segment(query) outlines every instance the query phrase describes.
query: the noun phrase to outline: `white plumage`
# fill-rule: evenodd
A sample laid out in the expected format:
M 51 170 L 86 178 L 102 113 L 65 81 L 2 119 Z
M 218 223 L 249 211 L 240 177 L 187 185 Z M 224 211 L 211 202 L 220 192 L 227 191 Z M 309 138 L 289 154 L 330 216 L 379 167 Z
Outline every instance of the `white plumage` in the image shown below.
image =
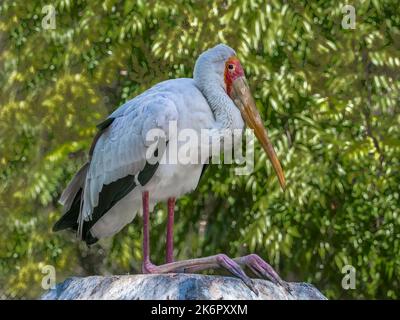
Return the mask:
M 84 221 L 89 221 L 94 208 L 98 205 L 100 192 L 104 186 L 128 175 L 137 175 L 144 167 L 146 163 L 146 151 L 148 147 L 145 141 L 146 135 L 149 130 L 158 128 L 169 134 L 169 121 L 176 121 L 178 131 L 187 128 L 193 129 L 200 133 L 201 129 L 213 129 L 217 130 L 243 128 L 244 124 L 239 110 L 225 92 L 223 74 L 226 60 L 235 53 L 232 49 L 224 45 L 220 45 L 202 54 L 197 61 L 194 73 L 194 79 L 185 78 L 163 81 L 123 105 L 108 117 L 116 118 L 100 137 L 97 142 L 91 159 L 84 184 L 83 199 L 78 223 L 81 229 Z M 159 201 L 164 201 L 170 197 L 178 197 L 195 189 L 199 181 L 203 166 L 202 164 L 194 164 L 184 165 L 179 164 L 160 164 L 154 175 L 146 185 L 136 187 L 116 204 L 94 224 L 90 231 L 93 236 L 99 239 L 116 233 L 132 220 L 141 208 L 141 194 L 144 189 L 150 192 L 150 211 Z

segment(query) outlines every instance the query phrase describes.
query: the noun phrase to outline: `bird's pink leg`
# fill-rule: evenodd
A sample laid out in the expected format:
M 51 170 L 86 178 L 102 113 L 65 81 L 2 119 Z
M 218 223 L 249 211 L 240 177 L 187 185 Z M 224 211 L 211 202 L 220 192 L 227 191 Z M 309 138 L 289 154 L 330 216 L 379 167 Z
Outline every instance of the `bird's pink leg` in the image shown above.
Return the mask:
M 173 236 L 174 218 L 175 198 L 169 198 L 167 203 L 168 209 L 167 231 L 166 238 L 166 263 L 170 263 L 174 261 L 173 252 Z
M 201 271 L 209 269 L 217 269 L 221 268 L 226 270 L 235 276 L 239 278 L 252 290 L 256 293 L 258 293 L 254 286 L 252 280 L 248 277 L 237 263 L 224 254 L 218 254 L 216 255 L 207 257 L 178 261 L 157 266 L 150 263 L 143 269 L 145 273 L 161 274 L 170 273 L 192 273 Z
M 157 266 L 151 263 L 150 256 L 149 229 L 149 191 L 144 191 L 142 195 L 143 207 L 143 256 L 142 273 L 152 273 L 156 274 L 161 273 L 169 273 L 173 272 L 182 273 L 192 273 L 210 269 L 216 269 L 221 268 L 225 269 L 242 280 L 252 291 L 257 292 L 251 280 L 244 272 L 240 266 L 247 267 L 256 275 L 262 278 L 267 278 L 276 284 L 280 285 L 290 291 L 287 283 L 283 281 L 268 263 L 255 254 L 252 254 L 234 259 L 230 259 L 227 255 L 219 254 L 212 256 L 201 258 L 172 262 L 173 258 L 173 235 L 172 231 L 173 223 L 174 205 L 175 199 L 168 199 L 168 206 L 167 242 L 167 263 L 163 265 Z
M 143 212 L 143 265 L 142 267 L 144 273 L 145 271 L 144 269 L 146 265 L 150 263 L 150 253 L 149 232 L 149 192 L 145 190 L 142 194 Z
M 251 280 L 244 272 L 238 264 L 227 256 L 223 254 L 216 255 L 202 258 L 192 259 L 168 263 L 166 264 L 157 266 L 151 263 L 150 256 L 149 229 L 149 194 L 147 190 L 142 193 L 143 209 L 143 257 L 142 272 L 146 274 L 151 273 L 157 274 L 177 272 L 178 273 L 184 273 L 192 269 L 198 271 L 215 268 L 223 268 L 240 278 L 249 288 L 255 292 L 257 292 Z
M 207 257 L 173 262 L 173 224 L 175 199 L 171 198 L 168 201 L 167 245 L 167 263 L 162 265 L 157 266 L 151 263 L 150 258 L 149 227 L 149 191 L 144 191 L 142 195 L 143 207 L 143 256 L 144 258 L 142 268 L 143 273 L 169 273 L 173 272 L 180 273 L 192 273 L 210 269 L 216 269 L 221 268 L 225 269 L 241 279 L 251 290 L 257 292 L 251 280 L 244 272 L 241 267 L 248 267 L 257 277 L 266 278 L 290 291 L 290 289 L 285 281 L 283 281 L 270 265 L 257 255 L 252 254 L 234 259 L 230 259 L 227 255 L 219 254 Z

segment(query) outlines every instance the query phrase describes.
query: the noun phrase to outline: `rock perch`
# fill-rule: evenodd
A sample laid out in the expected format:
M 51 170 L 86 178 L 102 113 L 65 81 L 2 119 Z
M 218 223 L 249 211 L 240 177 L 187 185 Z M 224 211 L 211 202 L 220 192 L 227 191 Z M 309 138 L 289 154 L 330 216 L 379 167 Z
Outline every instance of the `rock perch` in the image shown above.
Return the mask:
M 232 277 L 189 274 L 151 274 L 149 275 L 131 275 L 76 277 L 69 278 L 44 294 L 40 299 L 47 300 L 103 299 L 110 300 L 198 300 L 204 299 L 209 300 L 310 300 L 326 300 L 325 296 L 312 285 L 304 283 L 290 283 L 291 294 L 270 282 L 265 280 L 254 279 L 255 286 L 259 292 L 258 296 L 253 292 L 240 280 Z

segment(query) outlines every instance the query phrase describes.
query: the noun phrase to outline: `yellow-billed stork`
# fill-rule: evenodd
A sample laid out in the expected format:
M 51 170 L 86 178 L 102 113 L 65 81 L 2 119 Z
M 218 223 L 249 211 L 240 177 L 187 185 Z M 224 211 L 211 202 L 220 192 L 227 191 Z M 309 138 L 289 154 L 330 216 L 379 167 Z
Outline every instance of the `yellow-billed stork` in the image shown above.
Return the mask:
M 241 268 L 247 266 L 259 277 L 265 277 L 281 285 L 286 285 L 268 263 L 255 254 L 233 259 L 221 254 L 208 257 L 174 262 L 173 257 L 173 228 L 175 199 L 193 190 L 197 187 L 205 162 L 184 164 L 178 163 L 149 162 L 146 155 L 150 147 L 145 135 L 152 129 L 159 129 L 169 134 L 171 122 L 176 122 L 177 130 L 191 129 L 200 134 L 202 129 L 208 129 L 217 133 L 224 130 L 243 129 L 246 124 L 252 129 L 266 152 L 278 177 L 281 188 L 286 187 L 283 171 L 268 137 L 252 97 L 241 65 L 233 49 L 222 43 L 200 54 L 195 65 L 193 78 L 183 78 L 164 81 L 154 86 L 121 106 L 99 125 L 99 129 L 89 152 L 89 161 L 78 171 L 61 196 L 60 203 L 64 205 L 64 214 L 54 227 L 55 231 L 69 228 L 77 231 L 79 238 L 91 245 L 101 238 L 114 235 L 134 219 L 138 212 L 143 213 L 143 258 L 142 271 L 147 273 L 193 272 L 211 268 L 224 268 L 244 281 L 248 286 L 252 287 L 251 281 Z M 168 214 L 166 244 L 166 264 L 157 266 L 151 263 L 149 248 L 149 212 L 161 201 L 168 201 Z M 171 153 L 170 144 L 167 143 L 163 154 Z

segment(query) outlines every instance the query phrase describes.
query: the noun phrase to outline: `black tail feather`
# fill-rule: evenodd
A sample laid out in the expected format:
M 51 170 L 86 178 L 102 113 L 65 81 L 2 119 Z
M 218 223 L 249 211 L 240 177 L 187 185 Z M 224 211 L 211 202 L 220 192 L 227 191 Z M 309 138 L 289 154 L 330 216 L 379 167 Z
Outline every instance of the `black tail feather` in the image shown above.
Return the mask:
M 76 231 L 78 227 L 78 220 L 80 209 L 81 197 L 82 193 L 82 189 L 80 189 L 76 195 L 70 208 L 54 225 L 52 230 L 55 232 L 62 230 L 71 228 L 72 229 Z

